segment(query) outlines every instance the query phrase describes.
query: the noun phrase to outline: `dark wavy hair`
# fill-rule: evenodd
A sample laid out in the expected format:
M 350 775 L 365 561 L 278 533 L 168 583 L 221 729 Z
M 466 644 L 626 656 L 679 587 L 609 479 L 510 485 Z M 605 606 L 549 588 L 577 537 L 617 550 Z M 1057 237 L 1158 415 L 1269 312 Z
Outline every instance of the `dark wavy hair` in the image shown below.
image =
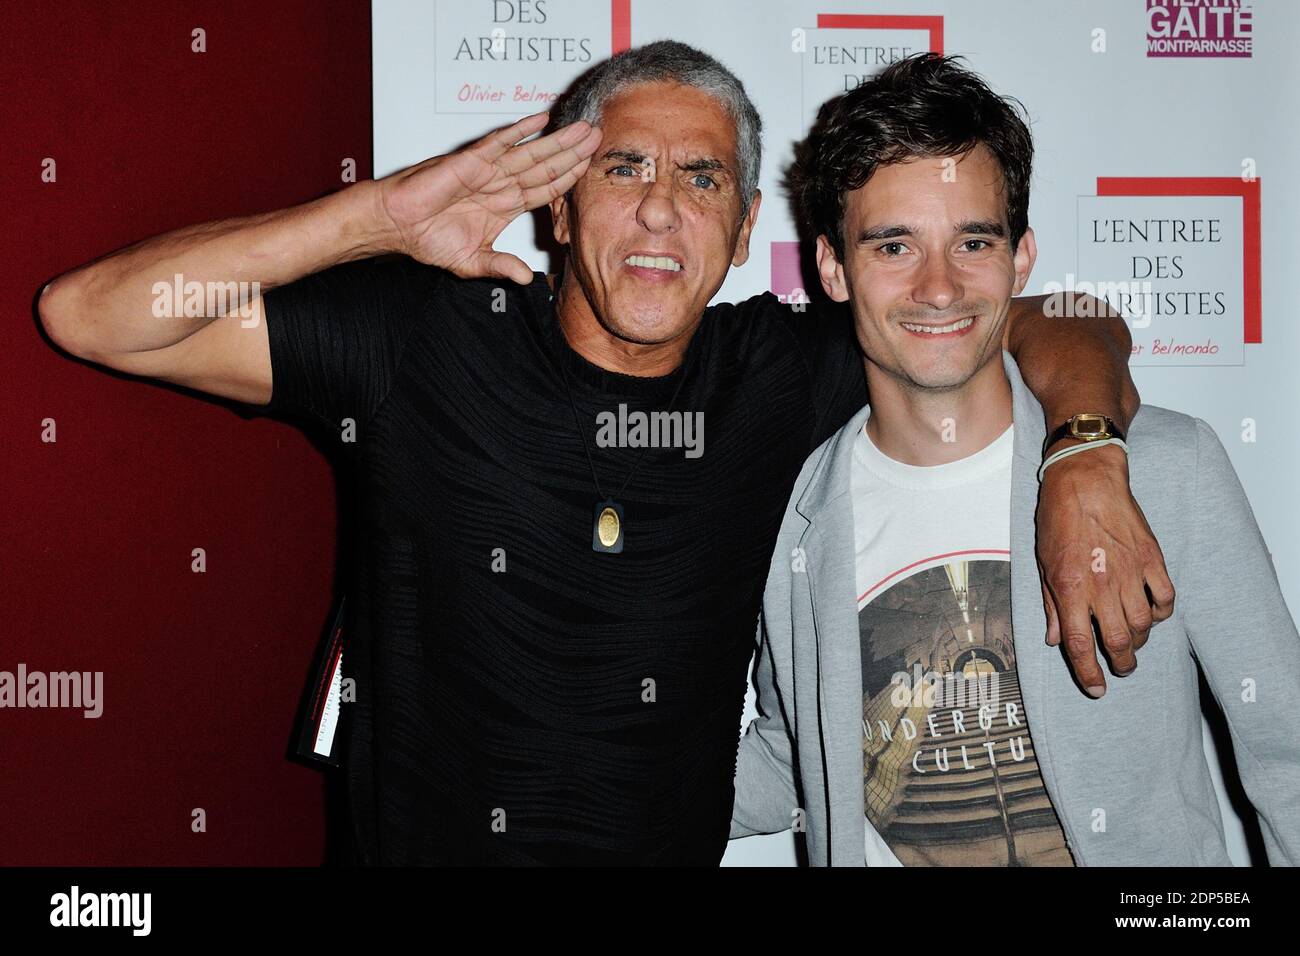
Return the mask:
M 826 235 L 838 258 L 843 262 L 845 245 L 842 226 L 846 193 L 863 186 L 877 168 L 918 157 L 959 155 L 982 143 L 990 150 L 1001 168 L 1011 245 L 1013 251 L 1026 230 L 1033 148 L 1031 135 L 1020 115 L 1026 112 L 1018 100 L 997 96 L 978 75 L 956 63 L 960 58 L 926 52 L 898 60 L 851 91 L 825 102 L 808 137 L 796 146 L 795 160 L 788 171 L 787 184 L 812 236 Z

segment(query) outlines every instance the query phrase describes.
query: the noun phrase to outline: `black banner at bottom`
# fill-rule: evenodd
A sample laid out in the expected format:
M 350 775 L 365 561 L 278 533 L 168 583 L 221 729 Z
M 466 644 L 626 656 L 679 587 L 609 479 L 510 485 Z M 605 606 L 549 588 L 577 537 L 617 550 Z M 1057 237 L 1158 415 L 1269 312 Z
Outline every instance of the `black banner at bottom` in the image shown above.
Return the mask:
M 333 945 L 409 930 L 432 943 L 431 931 L 474 923 L 495 940 L 500 931 L 618 940 L 628 932 L 669 940 L 675 923 L 727 932 L 733 951 L 784 929 L 796 934 L 868 925 L 873 944 L 895 937 L 906 946 L 946 940 L 967 945 L 997 941 L 1013 925 L 1019 938 L 1071 944 L 1099 933 L 1152 938 L 1152 934 L 1196 934 L 1226 944 L 1242 931 L 1288 927 L 1297 883 L 1291 869 L 1110 869 L 1046 870 L 1008 869 L 899 869 L 798 871 L 793 869 L 621 870 L 616 874 L 576 870 L 548 873 L 480 869 L 448 874 L 416 869 L 128 868 L 0 869 L 0 910 L 7 942 L 64 935 L 83 943 L 156 939 L 214 944 L 276 937 Z

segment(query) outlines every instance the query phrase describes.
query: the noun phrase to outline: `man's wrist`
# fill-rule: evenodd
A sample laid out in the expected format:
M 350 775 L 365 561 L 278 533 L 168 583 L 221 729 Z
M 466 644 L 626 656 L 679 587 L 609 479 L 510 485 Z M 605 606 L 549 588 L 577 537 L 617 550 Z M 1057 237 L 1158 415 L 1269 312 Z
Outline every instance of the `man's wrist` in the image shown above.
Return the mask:
M 1120 467 L 1127 470 L 1128 455 L 1120 447 L 1113 445 L 1105 445 L 1086 452 L 1071 456 L 1069 460 L 1076 463 L 1083 463 L 1083 459 L 1091 459 L 1093 464 Z M 1056 452 L 1075 446 L 1089 443 L 1081 439 L 1067 437 L 1059 440 L 1048 446 L 1044 455 L 1044 459 Z M 1056 469 L 1067 462 L 1063 461 L 1052 467 Z
M 335 195 L 343 205 L 339 212 L 342 225 L 340 240 L 345 247 L 344 258 L 349 259 L 367 258 L 403 251 L 401 239 L 385 207 L 382 188 L 378 180 L 365 180 L 351 186 Z
M 1126 425 L 1106 411 L 1097 412 L 1094 405 L 1085 412 L 1079 412 L 1076 405 L 1075 411 L 1062 413 L 1055 410 L 1045 413 L 1046 431 L 1040 452 L 1044 459 L 1054 452 L 1079 444 L 1106 438 L 1125 438 L 1127 433 Z

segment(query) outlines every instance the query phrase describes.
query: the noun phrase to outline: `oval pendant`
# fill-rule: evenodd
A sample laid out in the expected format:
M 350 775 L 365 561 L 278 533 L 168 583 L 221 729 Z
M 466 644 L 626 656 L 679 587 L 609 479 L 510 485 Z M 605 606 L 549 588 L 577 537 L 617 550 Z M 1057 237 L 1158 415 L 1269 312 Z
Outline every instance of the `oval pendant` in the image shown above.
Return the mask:
M 602 545 L 606 547 L 612 547 L 619 537 L 620 525 L 617 513 L 610 507 L 606 507 L 600 514 L 598 522 L 598 536 Z
M 596 503 L 593 515 L 592 538 L 593 550 L 606 553 L 621 553 L 624 545 L 624 515 L 622 506 L 617 501 L 608 500 Z

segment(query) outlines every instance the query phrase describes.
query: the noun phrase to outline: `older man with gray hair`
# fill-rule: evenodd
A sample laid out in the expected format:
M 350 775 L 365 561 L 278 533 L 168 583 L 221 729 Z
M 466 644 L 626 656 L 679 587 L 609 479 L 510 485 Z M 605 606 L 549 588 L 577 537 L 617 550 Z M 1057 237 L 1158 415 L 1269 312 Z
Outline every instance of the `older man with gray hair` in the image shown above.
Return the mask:
M 336 445 L 357 480 L 360 539 L 348 549 L 349 615 L 344 671 L 357 685 L 343 728 L 355 860 L 364 863 L 717 863 L 728 836 L 737 735 L 763 580 L 786 500 L 804 457 L 866 401 L 863 371 L 846 313 L 796 312 L 767 293 L 738 304 L 709 305 L 731 266 L 744 263 L 759 208 L 760 119 L 739 81 L 708 55 L 668 40 L 619 54 L 580 79 L 550 134 L 534 139 L 549 117 L 532 115 L 461 150 L 289 210 L 176 230 L 59 277 L 41 296 L 41 319 L 58 346 L 107 367 L 181 384 L 337 435 L 349 427 L 357 439 Z M 1121 320 L 1044 319 L 1038 300 L 1017 301 L 1007 340 L 1051 418 L 1097 411 L 1125 425 L 1138 400 L 1126 371 L 1128 334 Z M 1159 616 L 1172 599 L 1156 545 L 1129 494 L 1123 464 L 1077 455 L 1045 483 L 1041 548 L 1050 568 L 1073 566 L 1082 527 L 1106 535 L 1116 572 L 1153 581 Z M 180 272 L 189 280 L 260 282 L 251 322 L 231 313 L 156 320 L 149 309 L 152 283 Z M 636 438 L 597 443 L 598 419 L 624 405 L 632 413 L 691 413 L 709 432 L 704 456 Z M 567 258 L 557 284 L 491 245 L 510 220 L 547 203 Z M 1146 633 L 1121 621 L 1107 638 L 1113 668 L 1126 673 Z M 1070 596 L 1071 622 L 1118 605 L 1103 581 Z M 1103 683 L 1090 635 L 1075 647 L 1075 671 L 1086 687 Z

